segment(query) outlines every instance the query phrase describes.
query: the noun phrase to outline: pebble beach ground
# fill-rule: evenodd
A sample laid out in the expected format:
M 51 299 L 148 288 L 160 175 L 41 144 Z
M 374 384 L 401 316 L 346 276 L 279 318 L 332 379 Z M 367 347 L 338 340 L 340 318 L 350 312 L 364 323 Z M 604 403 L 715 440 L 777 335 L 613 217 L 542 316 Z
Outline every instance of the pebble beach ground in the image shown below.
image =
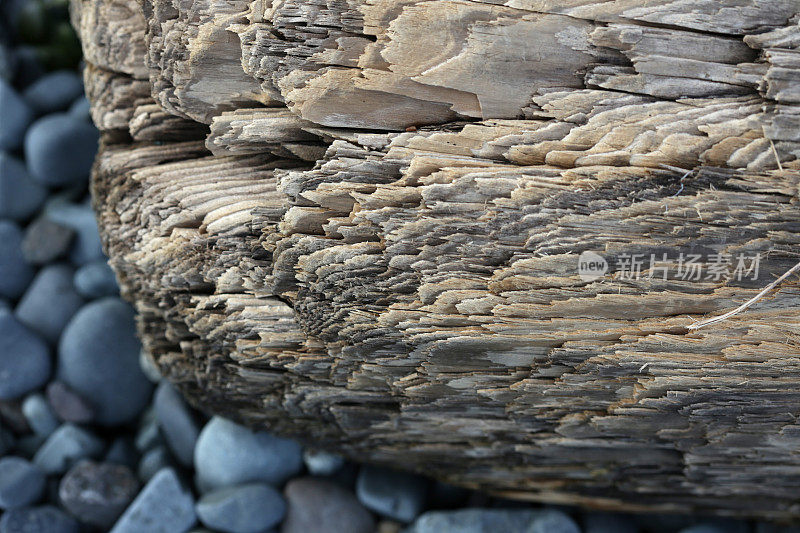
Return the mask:
M 279 532 L 286 533 L 462 533 L 669 533 L 800 533 L 800 527 L 680 515 L 623 515 L 506 501 L 388 468 L 355 464 L 340 457 L 193 410 L 151 364 L 136 337 L 133 308 L 120 298 L 114 274 L 105 261 L 88 194 L 88 179 L 99 136 L 91 121 L 81 79 L 75 67 L 76 46 L 66 21 L 66 5 L 60 0 L 17 2 L 0 1 L 0 95 L 0 513 L 0 533 L 59 533 L 107 531 L 122 533 L 213 531 L 236 533 Z

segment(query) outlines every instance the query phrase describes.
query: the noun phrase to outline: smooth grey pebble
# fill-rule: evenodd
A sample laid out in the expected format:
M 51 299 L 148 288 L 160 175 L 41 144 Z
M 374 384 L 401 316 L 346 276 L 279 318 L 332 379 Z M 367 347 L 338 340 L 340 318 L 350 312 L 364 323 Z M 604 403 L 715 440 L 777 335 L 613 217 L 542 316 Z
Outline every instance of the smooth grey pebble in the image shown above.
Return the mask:
M 139 368 L 138 357 L 141 345 L 136 335 L 133 308 L 118 298 L 106 298 L 91 302 L 79 310 L 64 330 L 59 345 L 57 377 L 74 391 L 89 402 L 95 412 L 95 421 L 101 425 L 114 426 L 130 422 L 144 409 L 150 399 L 152 385 Z
M 375 529 L 375 522 L 373 516 L 358 500 L 353 493 L 330 481 L 308 477 L 292 479 L 288 482 L 284 490 L 287 506 L 286 517 L 282 525 L 282 533 L 304 533 L 324 528 L 330 531 L 339 531 L 351 533 L 372 533 Z
M 70 422 L 78 424 L 91 422 L 95 416 L 94 409 L 86 400 L 63 383 L 59 381 L 53 381 L 48 384 L 46 388 L 47 399 L 57 415 L 63 422 Z
M 146 484 L 156 473 L 165 468 L 174 466 L 172 459 L 166 447 L 162 446 L 156 446 L 142 455 L 137 468 L 137 474 L 139 479 Z
M 356 494 L 361 503 L 373 511 L 383 516 L 402 522 L 410 522 L 418 516 L 423 508 L 427 494 L 427 480 L 419 476 L 382 467 L 367 465 L 361 467 L 356 484 Z
M 27 220 L 42 206 L 47 194 L 47 190 L 30 178 L 27 168 L 23 162 L 7 153 L 0 151 L 0 218 L 6 218 L 20 221 Z
M 164 380 L 158 385 L 154 398 L 154 404 L 160 428 L 166 442 L 175 457 L 180 464 L 187 467 L 192 465 L 194 449 L 199 433 L 199 428 L 194 415 L 182 397 L 168 381 Z
M 66 264 L 52 264 L 44 267 L 37 273 L 20 300 L 15 309 L 16 318 L 52 345 L 56 345 L 66 325 L 86 301 L 78 294 L 73 285 L 74 268 Z
M 280 523 L 286 512 L 286 504 L 280 493 L 270 486 L 262 483 L 254 483 L 219 489 L 205 495 L 197 502 L 196 509 L 197 516 L 204 525 L 212 529 L 226 533 L 258 533 L 266 530 Z M 351 533 L 356 533 L 349 530 L 336 530 Z M 335 531 L 327 525 L 328 531 Z
M 151 479 L 121 516 L 112 529 L 111 533 L 183 533 L 195 526 L 196 520 L 193 497 L 190 492 L 182 486 L 176 472 L 170 468 L 165 468 L 160 471 Z
M 0 533 L 79 533 L 80 527 L 77 521 L 59 509 L 51 505 L 44 505 L 36 507 L 26 507 L 14 509 L 5 512 L 0 520 Z
M 329 476 L 337 472 L 344 466 L 345 462 L 344 458 L 338 455 L 321 450 L 305 449 L 303 453 L 303 460 L 307 469 L 312 475 L 323 476 Z
M 119 289 L 114 272 L 105 260 L 98 260 L 86 264 L 80 267 L 76 272 L 73 279 L 73 283 L 77 292 L 87 299 L 95 299 L 110 296 L 114 296 L 119 293 Z
M 37 335 L 21 323 L 9 311 L 0 311 L 0 399 L 16 399 L 42 386 L 50 376 L 52 367 L 49 350 L 45 342 Z
M 277 487 L 302 470 L 302 448 L 294 441 L 274 436 L 265 432 L 256 432 L 221 417 L 213 417 L 204 427 L 197 441 L 194 454 L 194 460 L 199 488 L 203 492 L 223 487 L 253 482 L 264 482 Z
M 34 276 L 34 269 L 25 259 L 22 252 L 22 243 L 23 235 L 21 229 L 13 222 L 9 220 L 0 220 L 0 296 L 13 300 L 21 296 Z
M 80 76 L 72 70 L 59 70 L 44 75 L 26 88 L 21 95 L 35 113 L 40 114 L 51 113 L 67 109 L 74 100 L 83 94 L 83 84 Z
M 90 104 L 86 96 L 80 96 L 72 102 L 69 108 L 68 113 L 72 116 L 79 119 L 89 121 L 91 121 Z
M 33 462 L 47 474 L 60 474 L 66 471 L 79 460 L 97 457 L 103 452 L 104 442 L 88 430 L 68 423 L 62 425 L 50 435 L 35 454 Z
M 88 461 L 81 461 L 70 469 L 60 481 L 59 490 L 59 499 L 66 510 L 82 522 L 105 529 L 110 528 L 139 492 L 139 483 L 134 474 L 126 466 Z
M 21 247 L 23 256 L 26 261 L 34 265 L 43 265 L 54 261 L 65 256 L 70 249 L 76 232 L 71 228 L 40 216 L 26 227 Z
M 98 148 L 99 132 L 93 125 L 66 114 L 59 113 L 47 115 L 35 121 L 26 132 L 24 141 L 25 157 L 31 177 L 46 187 L 63 187 L 86 182 Z
M 6 510 L 30 505 L 38 501 L 44 493 L 45 485 L 45 475 L 40 469 L 21 457 L 7 456 L 0 459 L 0 508 Z
M 39 393 L 35 393 L 26 397 L 21 406 L 24 415 L 30 428 L 38 435 L 43 437 L 47 437 L 57 429 L 60 423 L 55 413 L 50 405 L 43 395 Z
M 6 80 L 0 79 L 0 150 L 16 150 L 22 146 L 26 131 L 34 118 L 33 110 Z

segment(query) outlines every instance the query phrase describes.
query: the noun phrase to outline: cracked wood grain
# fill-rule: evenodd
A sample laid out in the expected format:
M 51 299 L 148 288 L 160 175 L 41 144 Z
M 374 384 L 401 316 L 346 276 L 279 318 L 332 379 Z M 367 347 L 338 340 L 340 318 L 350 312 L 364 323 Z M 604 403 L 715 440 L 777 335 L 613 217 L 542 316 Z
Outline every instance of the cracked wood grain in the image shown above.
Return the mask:
M 92 182 L 103 241 L 126 297 L 135 303 L 145 347 L 161 370 L 199 407 L 372 462 L 398 464 L 456 483 L 519 498 L 613 509 L 692 511 L 782 519 L 800 516 L 795 487 L 800 480 L 800 292 L 794 279 L 741 314 L 697 331 L 688 325 L 739 306 L 797 263 L 800 240 L 800 9 L 794 0 L 661 0 L 508 0 L 264 0 L 227 2 L 164 0 L 72 0 L 72 13 L 87 55 L 86 77 L 95 121 L 105 134 Z M 644 263 L 642 277 L 626 276 L 625 259 L 697 254 L 706 273 L 716 257 L 763 256 L 758 277 L 681 277 L 678 264 Z M 610 271 L 594 280 L 579 276 L 578 259 L 584 251 L 603 254 Z

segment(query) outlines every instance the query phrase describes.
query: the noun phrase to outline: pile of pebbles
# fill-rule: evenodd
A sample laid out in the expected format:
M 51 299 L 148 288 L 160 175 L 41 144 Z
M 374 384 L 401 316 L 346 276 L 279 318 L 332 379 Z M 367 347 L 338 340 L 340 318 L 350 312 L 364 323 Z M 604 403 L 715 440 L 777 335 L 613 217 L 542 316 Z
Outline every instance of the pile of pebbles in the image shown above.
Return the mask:
M 263 432 L 255 432 L 221 417 L 208 417 L 190 408 L 172 386 L 161 379 L 136 338 L 133 309 L 119 297 L 117 284 L 102 250 L 87 191 L 88 175 L 100 136 L 91 123 L 80 77 L 72 69 L 45 73 L 18 49 L 0 46 L 0 127 L 0 511 L 0 532 L 61 533 L 103 531 L 122 533 L 208 531 L 230 532 L 337 533 L 483 533 L 632 533 L 640 531 L 698 533 L 793 531 L 771 525 L 677 516 L 603 514 L 505 501 L 391 469 L 352 463 L 326 452 L 302 448 L 298 443 Z

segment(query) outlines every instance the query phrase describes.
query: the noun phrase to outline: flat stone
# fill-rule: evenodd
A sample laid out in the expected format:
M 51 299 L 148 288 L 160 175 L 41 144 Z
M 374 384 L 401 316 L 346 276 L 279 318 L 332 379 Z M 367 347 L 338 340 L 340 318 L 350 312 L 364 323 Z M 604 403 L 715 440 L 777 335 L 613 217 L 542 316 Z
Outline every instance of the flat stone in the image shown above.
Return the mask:
M 12 399 L 19 398 L 40 387 L 47 382 L 51 372 L 51 363 L 49 350 L 45 342 L 28 328 L 21 323 L 8 311 L 0 311 L 0 399 Z
M 27 396 L 22 404 L 22 411 L 30 428 L 38 435 L 43 437 L 47 437 L 57 429 L 60 423 L 54 411 L 48 402 L 42 394 L 37 393 Z
M 49 187 L 62 187 L 86 182 L 98 147 L 99 132 L 93 125 L 66 114 L 51 114 L 39 119 L 30 126 L 25 135 L 25 157 L 31 177 L 43 185 Z
M 38 114 L 51 113 L 67 109 L 74 100 L 83 94 L 83 84 L 80 76 L 72 70 L 58 70 L 45 75 L 26 88 L 22 96 L 34 112 Z
M 363 466 L 359 473 L 356 486 L 356 494 L 363 505 L 381 515 L 402 522 L 411 522 L 422 511 L 427 493 L 427 480 L 422 477 L 381 467 L 369 466 Z
M 20 221 L 27 220 L 41 207 L 47 195 L 47 191 L 44 187 L 32 180 L 28 174 L 27 168 L 23 162 L 5 152 L 0 152 L 0 217 Z
M 22 146 L 26 131 L 34 118 L 34 114 L 31 108 L 6 80 L 0 79 L 0 150 L 16 150 Z
M 80 533 L 80 528 L 78 522 L 67 514 L 52 505 L 42 505 L 44 506 L 17 508 L 5 512 L 0 520 L 0 533 Z
M 7 220 L 0 220 L 0 273 L 0 296 L 14 300 L 21 296 L 34 276 L 34 269 L 25 259 L 22 252 L 22 231 L 14 222 Z
M 528 533 L 529 528 L 540 511 L 529 509 L 501 509 L 479 508 L 467 508 L 450 511 L 428 511 L 420 516 L 405 533 L 493 533 L 497 532 L 510 533 Z
M 165 444 L 158 422 L 155 410 L 153 407 L 147 409 L 141 417 L 139 423 L 139 427 L 134 442 L 136 448 L 141 454 L 159 445 Z
M 262 532 L 280 523 L 286 513 L 286 505 L 282 496 L 271 486 L 261 483 L 255 483 L 219 489 L 205 495 L 196 505 L 196 512 L 201 522 L 209 528 L 226 533 L 257 533 Z M 326 531 L 352 531 L 331 529 L 323 526 Z
M 73 284 L 77 292 L 87 299 L 95 299 L 110 296 L 114 296 L 119 293 L 119 289 L 114 272 L 105 260 L 99 260 L 82 265 L 76 272 L 73 279 Z
M 48 400 L 53 409 L 61 420 L 78 424 L 91 422 L 95 416 L 94 408 L 86 400 L 63 383 L 59 381 L 53 381 L 47 385 L 46 392 Z
M 158 472 L 147 484 L 115 524 L 111 533 L 183 533 L 192 528 L 196 522 L 193 497 L 189 491 L 182 486 L 175 471 L 169 468 L 165 468 Z
M 167 444 L 175 457 L 180 464 L 187 467 L 192 465 L 194 450 L 199 433 L 199 428 L 194 415 L 181 396 L 165 379 L 158 385 L 154 398 L 154 403 L 158 421 Z
M 282 527 L 282 533 L 304 533 L 315 530 L 324 531 L 339 531 L 351 533 L 372 533 L 375 529 L 375 522 L 370 512 L 365 509 L 353 494 L 335 483 L 325 480 L 310 478 L 297 478 L 288 482 L 284 490 L 288 508 Z
M 139 368 L 138 358 L 141 345 L 136 335 L 133 308 L 118 298 L 105 298 L 87 304 L 77 313 L 66 327 L 59 344 L 58 377 L 74 391 L 89 402 L 95 412 L 95 421 L 102 425 L 113 426 L 126 423 L 134 419 L 148 403 L 153 386 Z
M 206 425 L 201 432 L 195 448 L 194 459 L 199 489 L 204 491 L 251 482 L 264 482 L 276 487 L 302 470 L 302 449 L 296 442 L 271 435 L 265 432 L 256 432 L 221 417 L 214 417 Z
M 15 315 L 17 319 L 43 338 L 52 345 L 56 345 L 66 325 L 85 302 L 82 296 L 78 294 L 73 285 L 74 268 L 65 264 L 55 264 L 44 267 L 38 272 L 15 308 Z
M 71 228 L 42 217 L 35 220 L 26 227 L 21 247 L 23 256 L 28 263 L 35 265 L 45 265 L 65 256 L 71 247 L 76 232 Z
M 47 474 L 59 474 L 65 472 L 79 460 L 97 457 L 103 452 L 104 444 L 102 440 L 87 430 L 68 423 L 61 426 L 51 434 L 35 454 L 33 461 L 37 466 Z
M 6 510 L 26 506 L 34 503 L 40 499 L 43 494 L 45 486 L 45 475 L 41 470 L 23 458 L 12 456 L 0 457 L 0 508 Z
M 59 485 L 59 498 L 65 508 L 82 522 L 106 529 L 110 528 L 139 492 L 139 482 L 129 468 L 120 465 L 87 461 L 81 461 L 70 469 L 62 479 Z
M 84 96 L 80 96 L 72 102 L 69 108 L 68 113 L 72 116 L 79 119 L 89 121 L 91 120 L 90 105 L 88 99 Z

